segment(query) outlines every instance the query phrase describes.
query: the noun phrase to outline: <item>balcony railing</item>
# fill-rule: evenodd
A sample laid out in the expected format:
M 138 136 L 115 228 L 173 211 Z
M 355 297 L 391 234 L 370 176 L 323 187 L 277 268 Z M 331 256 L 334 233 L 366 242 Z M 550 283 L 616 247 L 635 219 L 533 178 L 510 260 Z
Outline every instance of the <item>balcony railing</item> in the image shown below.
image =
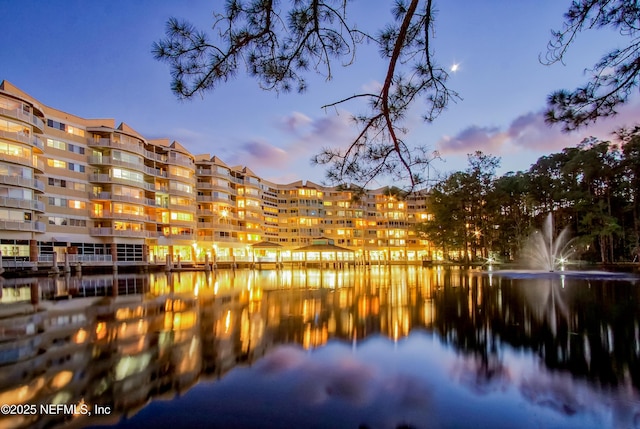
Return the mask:
M 104 200 L 121 202 L 125 202 L 142 205 L 151 206 L 158 206 L 155 199 L 147 198 L 138 198 L 131 196 L 113 194 L 110 192 L 98 192 L 100 193 L 89 192 L 88 196 L 90 200 Z
M 90 228 L 89 232 L 91 236 L 117 236 L 121 237 L 142 238 L 154 238 L 158 236 L 157 231 L 133 230 L 125 230 L 107 227 L 100 227 L 98 228 Z
M 24 209 L 37 211 L 44 212 L 45 208 L 44 204 L 40 201 L 34 200 L 21 199 L 8 197 L 0 197 L 0 206 L 4 207 L 8 207 Z
M 18 231 L 41 232 L 45 232 L 46 228 L 45 224 L 39 221 L 33 222 L 4 221 L 0 220 L 0 230 L 11 230 Z
M 13 109 L 9 110 L 9 109 L 0 108 L 0 114 L 12 117 L 31 124 L 39 129 L 40 132 L 43 132 L 44 128 L 44 122 L 39 118 L 30 113 L 24 112 L 21 108 Z
M 126 220 L 130 220 L 150 222 L 155 222 L 155 219 L 148 215 L 144 214 L 124 213 L 120 213 L 104 210 L 97 213 L 95 212 L 90 212 L 90 217 L 96 219 L 105 219 Z
M 78 254 L 69 254 L 66 256 L 70 264 L 71 263 L 109 263 L 113 261 L 113 258 L 111 254 L 92 255 Z M 53 254 L 38 254 L 38 262 L 47 263 L 53 264 Z M 61 263 L 65 262 L 65 253 L 60 252 L 56 254 L 56 262 Z
M 0 184 L 10 185 L 22 187 L 32 188 L 37 190 L 43 192 L 45 188 L 44 183 L 36 179 L 25 178 L 20 176 L 14 176 L 0 175 Z

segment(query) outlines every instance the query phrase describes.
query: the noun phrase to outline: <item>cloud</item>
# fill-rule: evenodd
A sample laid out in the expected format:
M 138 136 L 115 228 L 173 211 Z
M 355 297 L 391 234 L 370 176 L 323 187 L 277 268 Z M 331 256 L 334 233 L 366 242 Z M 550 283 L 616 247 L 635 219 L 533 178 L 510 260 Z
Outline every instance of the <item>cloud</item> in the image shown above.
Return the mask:
M 640 103 L 625 105 L 616 117 L 604 118 L 589 126 L 571 133 L 563 133 L 560 125 L 551 126 L 545 123 L 543 110 L 523 114 L 516 117 L 505 128 L 486 126 L 470 125 L 454 136 L 444 136 L 437 144 L 438 150 L 443 154 L 453 154 L 470 153 L 477 150 L 496 155 L 513 154 L 523 150 L 534 152 L 555 152 L 567 147 L 575 146 L 587 137 L 594 136 L 604 140 L 612 138 L 612 132 L 623 126 L 631 126 L 637 123 L 640 116 Z
M 296 133 L 306 128 L 306 126 L 312 123 L 312 119 L 306 115 L 302 113 L 298 112 L 293 112 L 288 115 L 281 118 L 277 125 L 280 129 L 286 132 L 292 133 Z
M 481 127 L 473 125 L 464 129 L 454 137 L 444 136 L 437 144 L 438 149 L 442 154 L 457 153 L 468 153 L 477 150 L 482 150 L 486 152 L 493 152 L 501 147 L 508 138 L 507 134 L 494 127 Z
M 290 157 L 286 150 L 273 145 L 267 141 L 260 139 L 253 139 L 241 143 L 230 149 L 232 150 L 229 157 L 224 161 L 230 164 L 247 166 L 253 170 L 255 166 L 266 166 L 270 168 L 280 168 L 287 165 Z

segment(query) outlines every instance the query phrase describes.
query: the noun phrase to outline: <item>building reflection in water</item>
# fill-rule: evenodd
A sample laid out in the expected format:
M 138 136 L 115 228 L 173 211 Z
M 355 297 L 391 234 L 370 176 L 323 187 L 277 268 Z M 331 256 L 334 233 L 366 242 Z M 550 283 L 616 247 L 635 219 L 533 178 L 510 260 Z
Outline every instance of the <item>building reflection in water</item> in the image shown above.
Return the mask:
M 395 343 L 416 330 L 431 332 L 461 357 L 452 369 L 460 383 L 477 392 L 490 391 L 510 379 L 502 358 L 505 345 L 539 356 L 551 371 L 565 371 L 598 386 L 622 386 L 636 393 L 640 386 L 639 293 L 634 281 L 595 280 L 550 278 L 519 279 L 473 271 L 383 266 L 357 270 L 306 270 L 185 272 L 3 280 L 0 302 L 0 404 L 85 403 L 112 407 L 115 412 L 106 420 L 93 420 L 84 416 L 0 416 L 0 427 L 48 427 L 58 424 L 93 424 L 117 421 L 121 416 L 133 414 L 154 397 L 172 397 L 187 390 L 200 379 L 217 379 L 239 364 L 254 362 L 276 346 L 293 343 L 304 349 L 315 349 L 334 339 L 356 346 L 373 335 L 386 337 Z M 536 387 L 530 385 L 529 394 L 534 396 Z

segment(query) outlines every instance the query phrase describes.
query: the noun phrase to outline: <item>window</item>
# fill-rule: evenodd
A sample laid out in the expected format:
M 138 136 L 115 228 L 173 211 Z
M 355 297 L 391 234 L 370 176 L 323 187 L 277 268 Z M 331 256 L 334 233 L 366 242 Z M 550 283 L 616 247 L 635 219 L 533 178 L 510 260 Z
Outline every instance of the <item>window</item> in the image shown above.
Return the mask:
M 5 142 L 0 142 L 0 153 L 4 153 L 8 155 L 25 158 L 29 158 L 31 155 L 31 151 L 28 149 L 21 146 L 12 144 Z
M 112 177 L 139 182 L 143 182 L 143 174 L 141 173 L 127 170 L 118 168 L 113 168 L 112 173 Z
M 85 148 L 77 145 L 71 144 L 68 145 L 68 150 L 71 152 L 83 155 L 85 154 Z
M 143 161 L 142 157 L 124 152 L 120 151 L 113 151 L 112 156 L 113 159 L 129 163 L 136 164 L 141 164 Z
M 67 132 L 67 133 L 81 137 L 84 137 L 85 133 L 82 129 L 75 127 L 50 119 L 47 119 L 47 125 L 48 127 Z
M 62 123 L 55 121 L 51 120 L 53 119 L 48 119 L 47 122 L 47 126 L 51 128 L 57 129 L 62 131 L 66 131 L 66 125 Z
M 189 193 L 189 194 L 193 192 L 193 190 L 191 186 L 183 183 L 177 182 L 171 182 L 170 187 L 171 190 L 175 190 L 187 193 Z
M 193 214 L 191 213 L 177 212 L 172 212 L 171 215 L 171 220 L 186 221 L 193 221 Z
M 61 150 L 66 150 L 66 143 L 58 140 L 51 139 L 47 139 L 47 146 L 53 148 Z
M 47 160 L 47 164 L 49 167 L 58 168 L 67 168 L 67 163 L 64 161 L 59 160 L 55 159 L 49 159 Z
M 74 163 L 68 163 L 68 169 L 71 171 L 84 173 L 85 171 L 85 166 L 80 164 Z
M 72 209 L 85 209 L 86 206 L 86 202 L 82 201 L 74 200 L 68 200 L 68 207 Z
M 68 207 L 68 201 L 66 198 L 54 197 L 49 197 L 48 200 L 50 206 L 67 207 Z

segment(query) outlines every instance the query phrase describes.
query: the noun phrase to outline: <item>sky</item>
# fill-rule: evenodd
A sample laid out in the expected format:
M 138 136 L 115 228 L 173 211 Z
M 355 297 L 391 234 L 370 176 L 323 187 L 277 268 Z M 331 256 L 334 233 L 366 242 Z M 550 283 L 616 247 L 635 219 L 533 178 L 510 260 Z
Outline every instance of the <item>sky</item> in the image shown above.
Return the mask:
M 201 29 L 211 29 L 214 11 L 222 11 L 223 0 L 120 0 L 100 1 L 70 0 L 0 0 L 1 18 L 0 80 L 7 80 L 46 105 L 84 118 L 114 118 L 116 123 L 125 122 L 147 138 L 166 138 L 180 142 L 194 154 L 214 154 L 230 166 L 247 166 L 259 176 L 278 183 L 288 183 L 298 180 L 324 181 L 324 166 L 312 166 L 309 159 L 326 146 L 345 146 L 357 132 L 350 117 L 364 111 L 363 105 L 343 103 L 335 109 L 320 108 L 361 91 L 379 87 L 387 71 L 374 46 L 359 46 L 354 64 L 349 67 L 333 66 L 334 76 L 329 82 L 322 76 L 308 75 L 309 88 L 304 94 L 264 92 L 254 79 L 241 75 L 214 91 L 182 102 L 170 92 L 169 66 L 154 59 L 151 53 L 153 43 L 163 38 L 167 20 L 172 17 L 188 20 Z M 433 51 L 437 62 L 446 67 L 458 65 L 448 84 L 462 97 L 429 125 L 420 119 L 426 105 L 419 100 L 407 117 L 408 134 L 403 138 L 410 144 L 425 145 L 441 154 L 429 173 L 431 179 L 467 167 L 467 155 L 478 150 L 502 159 L 497 174 L 528 169 L 540 157 L 577 144 L 587 136 L 612 139 L 611 132 L 618 128 L 635 124 L 640 112 L 637 96 L 616 117 L 567 135 L 545 124 L 542 115 L 548 94 L 557 89 L 573 89 L 586 81 L 585 72 L 607 51 L 622 45 L 626 40 L 612 31 L 584 32 L 565 58 L 565 64 L 543 65 L 538 59 L 545 54 L 552 29 L 559 29 L 570 0 L 484 0 L 438 0 Z M 374 31 L 391 22 L 390 0 L 353 0 L 348 6 L 360 29 Z M 387 184 L 382 177 L 377 184 Z

